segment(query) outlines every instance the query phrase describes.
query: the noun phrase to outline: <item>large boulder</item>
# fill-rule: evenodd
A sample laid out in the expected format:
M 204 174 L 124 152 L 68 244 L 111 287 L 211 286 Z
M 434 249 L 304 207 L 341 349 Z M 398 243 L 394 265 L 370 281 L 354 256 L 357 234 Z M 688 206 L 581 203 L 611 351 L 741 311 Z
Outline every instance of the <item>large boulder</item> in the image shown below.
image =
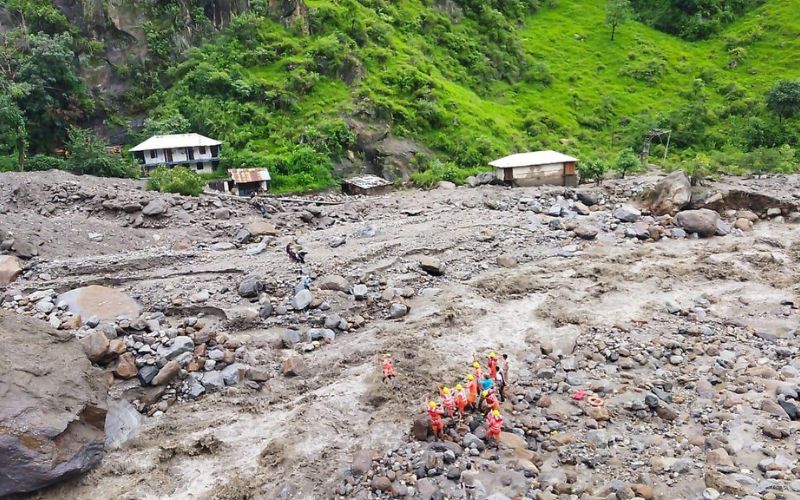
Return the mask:
M 0 497 L 17 493 L 31 492 L 86 472 L 101 461 L 105 437 L 104 429 L 106 414 L 106 383 L 99 370 L 93 369 L 78 343 L 69 335 L 61 335 L 45 322 L 0 311 L 0 344 L 14 348 L 0 349 L 0 393 L 3 402 L 12 404 L 0 404 Z
M 149 202 L 142 210 L 142 214 L 146 216 L 160 216 L 166 213 L 169 207 L 169 205 L 166 200 L 160 199 L 154 199 Z
M 22 272 L 22 268 L 20 260 L 16 256 L 6 255 L 0 255 L 0 287 L 4 287 L 15 281 Z
M 618 220 L 622 222 L 636 222 L 641 216 L 641 212 L 633 206 L 625 204 L 620 207 L 613 212 L 613 216 Z
M 678 213 L 675 219 L 675 224 L 690 233 L 695 233 L 702 238 L 714 236 L 717 231 L 717 225 L 719 221 L 719 213 L 708 209 L 700 209 L 698 210 L 689 210 Z
M 427 256 L 423 256 L 419 262 L 420 268 L 427 273 L 433 276 L 440 276 L 445 273 L 445 269 L 441 261 L 435 257 Z
M 250 224 L 246 228 L 250 235 L 254 237 L 261 236 L 277 236 L 278 232 L 275 226 L 269 222 L 263 221 L 257 221 Z
M 129 296 L 116 289 L 97 285 L 92 285 L 85 287 L 77 288 L 58 296 L 57 303 L 65 302 L 68 310 L 84 318 L 97 317 L 103 321 L 112 321 L 121 316 L 136 318 L 141 314 L 141 305 Z
M 651 212 L 656 215 L 663 215 L 673 213 L 687 206 L 691 200 L 691 184 L 687 175 L 682 171 L 674 171 L 657 183 L 653 191 L 650 206 Z
M 263 283 L 262 283 L 258 274 L 248 274 L 241 282 L 238 289 L 239 295 L 244 298 L 253 298 L 257 297 L 264 287 Z

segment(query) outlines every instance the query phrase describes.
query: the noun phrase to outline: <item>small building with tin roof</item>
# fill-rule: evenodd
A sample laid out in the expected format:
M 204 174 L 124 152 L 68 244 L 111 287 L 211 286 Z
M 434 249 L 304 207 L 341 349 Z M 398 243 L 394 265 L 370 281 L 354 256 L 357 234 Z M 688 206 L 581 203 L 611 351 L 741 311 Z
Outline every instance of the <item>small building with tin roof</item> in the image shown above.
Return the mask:
M 554 151 L 548 150 L 515 154 L 493 161 L 489 165 L 494 167 L 496 178 L 500 181 L 513 186 L 530 186 L 547 185 L 576 186 L 578 182 L 576 168 L 577 159 L 573 157 Z

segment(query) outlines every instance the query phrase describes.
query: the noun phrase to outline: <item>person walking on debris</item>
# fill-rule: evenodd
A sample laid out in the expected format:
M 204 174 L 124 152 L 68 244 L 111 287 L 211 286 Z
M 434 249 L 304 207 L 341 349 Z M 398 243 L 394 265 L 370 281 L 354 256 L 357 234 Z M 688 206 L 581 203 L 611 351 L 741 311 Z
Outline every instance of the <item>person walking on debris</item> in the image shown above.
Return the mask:
M 396 375 L 395 370 L 393 366 L 391 354 L 387 353 L 383 355 L 382 359 L 383 383 L 386 383 L 387 381 L 391 382 Z
M 463 418 L 465 414 L 468 401 L 468 397 L 462 385 L 458 384 L 455 388 L 456 390 L 455 399 L 455 403 L 458 409 L 461 418 Z
M 466 378 L 468 382 L 468 403 L 471 408 L 475 408 L 477 406 L 478 388 L 478 382 L 472 374 L 468 374 Z
M 305 257 L 307 253 L 301 249 L 295 249 L 290 242 L 286 247 L 286 251 L 291 260 L 296 263 L 305 264 Z
M 474 376 L 476 380 L 481 380 L 482 378 L 483 373 L 479 362 L 474 360 L 473 364 Z
M 455 410 L 455 401 L 453 395 L 448 387 L 439 387 L 440 394 L 442 399 L 443 406 L 448 417 L 451 418 L 454 416 Z
M 430 417 L 431 421 L 431 429 L 433 434 L 436 439 L 444 440 L 444 424 L 443 417 L 444 413 L 438 408 L 436 403 L 431 400 L 428 404 L 428 413 Z
M 489 409 L 494 410 L 499 410 L 500 404 L 498 400 L 494 390 L 487 390 L 482 393 L 484 403 Z
M 497 371 L 497 357 L 494 352 L 490 352 L 488 356 L 488 360 L 489 376 L 491 379 L 495 379 Z
M 504 376 L 502 371 L 498 370 L 496 374 L 495 380 L 497 389 L 497 393 L 502 403 L 505 399 L 504 391 L 505 389 L 505 381 Z
M 257 193 L 253 192 L 250 195 L 250 203 L 259 211 L 263 218 L 267 216 L 267 211 L 263 204 L 256 198 L 256 194 Z
M 494 441 L 495 446 L 499 447 L 499 443 L 501 431 L 504 421 L 504 420 L 499 410 L 493 409 L 487 413 L 486 420 L 488 428 L 486 434 L 487 441 Z

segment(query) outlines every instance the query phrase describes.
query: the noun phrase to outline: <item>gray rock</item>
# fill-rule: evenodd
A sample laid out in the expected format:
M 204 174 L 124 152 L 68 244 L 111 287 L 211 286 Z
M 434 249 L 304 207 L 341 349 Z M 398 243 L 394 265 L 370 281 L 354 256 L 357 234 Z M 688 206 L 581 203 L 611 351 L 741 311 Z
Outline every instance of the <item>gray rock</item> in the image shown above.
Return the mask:
M 346 238 L 342 237 L 332 237 L 328 242 L 329 247 L 332 248 L 337 248 L 346 244 Z
M 350 289 L 350 284 L 346 278 L 338 275 L 329 275 L 319 278 L 317 281 L 317 287 L 321 290 L 330 290 L 343 292 L 347 293 Z
M 587 240 L 591 240 L 595 239 L 598 234 L 599 230 L 595 227 L 587 224 L 579 224 L 574 230 L 575 235 L 582 239 Z
M 212 245 L 211 249 L 215 251 L 227 251 L 235 249 L 236 247 L 235 245 L 229 242 L 217 242 Z
M 90 328 L 95 328 L 100 324 L 101 320 L 97 315 L 94 315 L 90 317 L 83 323 Z
M 490 172 L 484 172 L 476 175 L 475 177 L 478 185 L 486 185 L 494 183 L 497 180 L 495 174 Z
M 251 236 L 250 232 L 246 229 L 243 228 L 238 231 L 234 237 L 234 241 L 238 244 L 243 244 L 248 241 Z
M 195 346 L 193 340 L 187 336 L 178 336 L 171 340 L 169 345 L 164 344 L 157 349 L 158 355 L 163 357 L 168 360 L 172 359 L 183 353 L 192 352 Z
M 593 206 L 597 204 L 599 200 L 599 196 L 594 193 L 583 191 L 578 191 L 576 194 L 577 199 L 584 204 L 589 207 Z
M 333 330 L 329 329 L 311 328 L 306 333 L 306 337 L 308 341 L 323 340 L 328 342 L 332 342 L 335 338 L 336 334 Z
M 717 222 L 715 235 L 720 236 L 725 236 L 731 233 L 731 226 L 720 218 Z
M 694 233 L 701 237 L 709 237 L 715 235 L 717 228 L 717 224 L 719 220 L 719 213 L 708 209 L 700 209 L 698 210 L 689 210 L 678 213 L 675 219 L 675 224 L 690 233 Z
M 688 177 L 683 171 L 677 170 L 664 177 L 654 188 L 650 205 L 651 212 L 657 215 L 670 214 L 685 207 L 691 200 L 691 183 Z
M 208 301 L 210 298 L 210 292 L 207 290 L 202 290 L 190 296 L 190 300 L 193 302 L 200 303 Z
M 552 217 L 561 217 L 562 213 L 562 208 L 560 205 L 556 204 L 551 206 L 548 210 L 547 214 Z
M 681 228 L 671 228 L 670 233 L 671 237 L 675 239 L 684 239 L 688 236 L 685 230 Z
M 152 216 L 150 217 L 159 216 L 165 214 L 169 208 L 169 204 L 163 199 L 154 199 L 149 202 L 142 210 L 142 214 L 146 216 Z
M 184 392 L 189 399 L 195 399 L 202 395 L 206 390 L 201 381 L 200 377 L 194 374 L 190 374 L 187 378 L 186 383 L 186 388 Z
M 408 307 L 404 304 L 398 303 L 394 303 L 390 306 L 390 310 L 389 312 L 390 318 L 394 319 L 398 319 L 403 317 L 408 314 Z
M 590 210 L 589 209 L 585 204 L 579 201 L 574 204 L 575 213 L 576 212 L 580 215 L 584 216 L 588 216 L 590 214 Z
M 456 189 L 456 185 L 454 183 L 447 181 L 442 181 L 438 182 L 437 187 L 440 189 L 447 190 L 451 190 Z
M 358 284 L 353 287 L 352 292 L 356 300 L 364 300 L 367 298 L 368 290 L 367 286 L 362 284 Z
M 209 371 L 202 374 L 201 382 L 207 391 L 211 392 L 222 391 L 225 387 L 225 382 L 222 373 L 218 371 Z
M 159 371 L 158 367 L 151 365 L 145 365 L 140 367 L 138 373 L 138 378 L 141 384 L 145 386 L 150 384 L 155 377 Z
M 259 310 L 259 317 L 263 319 L 266 319 L 273 315 L 274 309 L 271 303 L 270 302 L 266 302 L 261 305 L 261 306 Z
M 283 345 L 287 348 L 292 348 L 296 344 L 300 342 L 301 340 L 299 332 L 292 330 L 287 330 L 282 334 L 281 338 Z
M 370 238 L 376 236 L 377 232 L 377 228 L 372 224 L 368 224 L 360 229 L 359 232 L 360 237 L 365 238 Z
M 624 222 L 636 222 L 641 216 L 641 212 L 633 206 L 625 204 L 620 207 L 613 212 L 613 216 L 618 220 Z
M 343 319 L 337 314 L 330 314 L 325 317 L 324 325 L 326 329 L 334 329 L 338 328 Z
M 224 359 L 224 353 L 222 349 L 218 348 L 210 349 L 207 353 L 207 357 L 211 360 L 215 361 L 220 361 Z
M 43 299 L 35 304 L 35 309 L 39 312 L 44 314 L 48 314 L 55 309 L 55 305 L 48 299 Z
M 267 248 L 269 241 L 269 237 L 266 236 L 262 238 L 261 242 L 255 245 L 249 247 L 245 250 L 245 254 L 251 256 L 258 255 L 264 252 Z
M 295 310 L 300 311 L 304 310 L 310 305 L 313 300 L 313 296 L 309 289 L 304 289 L 296 293 L 292 301 L 292 305 Z
M 247 367 L 240 363 L 234 363 L 227 366 L 220 372 L 226 385 L 230 386 L 238 384 L 242 377 L 247 371 Z
M 123 444 L 137 436 L 143 420 L 143 416 L 136 409 L 131 403 L 125 400 L 110 400 L 108 406 L 108 411 L 105 421 L 105 448 L 110 450 L 119 449 Z
M 231 217 L 231 213 L 229 209 L 225 208 L 221 208 L 214 210 L 213 214 L 216 219 L 223 220 L 229 220 Z
M 440 260 L 430 256 L 423 256 L 419 262 L 420 268 L 427 273 L 433 276 L 439 276 L 443 275 L 445 271 L 442 263 Z
M 256 274 L 249 274 L 241 281 L 237 291 L 239 295 L 244 298 L 253 298 L 258 296 L 263 289 L 263 284 L 260 280 L 260 277 Z

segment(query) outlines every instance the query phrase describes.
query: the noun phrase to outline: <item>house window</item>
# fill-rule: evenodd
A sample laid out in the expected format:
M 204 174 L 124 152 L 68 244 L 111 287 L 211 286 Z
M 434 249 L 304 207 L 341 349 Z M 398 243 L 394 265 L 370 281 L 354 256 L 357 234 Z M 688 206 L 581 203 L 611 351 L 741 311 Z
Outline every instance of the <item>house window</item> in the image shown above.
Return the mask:
M 202 171 L 204 168 L 204 164 L 202 163 L 197 163 L 196 166 L 196 170 L 198 171 Z
M 199 154 L 203 155 L 204 154 L 206 153 L 206 149 L 205 146 L 199 146 Z
M 150 150 L 150 158 L 153 159 L 157 158 L 157 151 L 155 150 Z

